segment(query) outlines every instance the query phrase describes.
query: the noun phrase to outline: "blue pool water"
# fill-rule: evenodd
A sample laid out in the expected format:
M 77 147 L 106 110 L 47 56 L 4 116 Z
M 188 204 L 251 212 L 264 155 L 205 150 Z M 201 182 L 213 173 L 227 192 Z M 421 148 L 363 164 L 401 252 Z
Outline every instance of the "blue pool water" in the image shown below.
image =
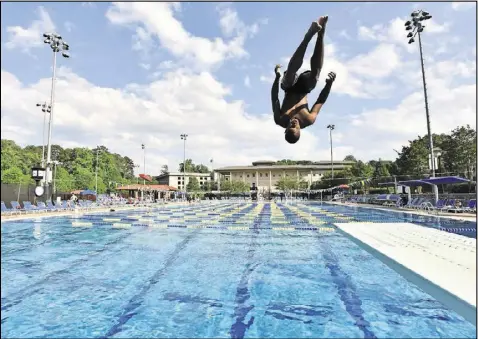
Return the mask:
M 476 338 L 476 328 L 347 239 L 335 231 L 330 223 L 365 220 L 375 222 L 411 221 L 402 219 L 415 217 L 351 207 L 311 204 L 289 204 L 221 203 L 86 215 L 5 222 L 1 226 L 1 338 L 118 338 L 157 337 L 286 338 L 398 338 L 411 337 Z M 463 235 L 476 237 L 476 223 L 445 223 L 431 216 L 411 222 L 446 229 L 474 228 L 475 232 L 462 230 Z

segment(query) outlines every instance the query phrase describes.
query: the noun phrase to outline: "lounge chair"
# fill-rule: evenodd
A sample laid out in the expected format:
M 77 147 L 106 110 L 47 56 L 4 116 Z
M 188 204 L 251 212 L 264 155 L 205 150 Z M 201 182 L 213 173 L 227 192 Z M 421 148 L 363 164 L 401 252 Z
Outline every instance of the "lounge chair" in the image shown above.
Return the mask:
M 58 210 L 58 207 L 53 205 L 52 201 L 47 201 L 46 204 L 46 208 L 51 211 L 55 211 Z
M 8 214 L 20 213 L 18 211 L 12 208 L 8 208 L 5 203 L 6 202 L 1 201 L 1 213 Z
M 390 195 L 383 205 L 386 206 L 391 206 L 389 207 L 397 206 L 397 202 L 400 201 L 401 197 L 398 195 L 393 194 L 391 195 Z
M 466 205 L 466 206 L 459 207 L 455 206 L 452 207 L 447 209 L 448 212 L 459 213 L 467 212 L 471 213 L 474 211 L 476 211 L 476 199 L 470 199 Z
M 464 212 L 475 213 L 476 213 L 477 209 L 477 200 L 475 199 L 471 199 L 468 203 L 463 209 L 464 209 Z
M 27 211 L 23 208 L 22 207 L 19 202 L 15 201 L 11 201 L 10 203 L 12 207 L 12 209 L 13 209 L 19 212 L 19 213 L 24 212 L 25 212 Z
M 407 202 L 408 203 L 402 206 L 404 208 L 411 208 L 411 206 L 413 206 L 419 198 L 412 198 L 412 200 L 410 200 Z
M 41 212 L 41 211 L 38 207 L 34 205 L 29 201 L 23 201 L 23 205 L 25 210 L 31 212 L 38 213 L 36 212 Z
M 417 198 L 416 200 L 412 201 L 412 202 L 409 207 L 409 208 L 414 209 L 418 209 L 420 206 L 425 200 L 424 198 Z
M 444 204 L 439 210 L 442 211 L 447 211 L 455 208 L 455 199 L 448 199 Z

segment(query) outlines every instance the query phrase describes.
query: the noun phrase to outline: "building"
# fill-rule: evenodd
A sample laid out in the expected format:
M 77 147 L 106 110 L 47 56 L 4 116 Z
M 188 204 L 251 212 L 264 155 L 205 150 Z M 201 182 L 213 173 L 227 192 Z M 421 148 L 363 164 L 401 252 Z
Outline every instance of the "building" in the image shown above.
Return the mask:
M 244 182 L 251 186 L 255 184 L 259 192 L 277 192 L 276 183 L 283 177 L 293 177 L 311 184 L 316 181 L 320 181 L 324 173 L 332 170 L 332 163 L 329 161 L 318 161 L 308 165 L 279 165 L 272 161 L 258 161 L 252 163 L 252 166 L 231 166 L 220 168 L 214 170 L 217 175 L 218 186 L 220 187 L 220 182 L 230 180 L 239 180 Z M 353 165 L 354 161 L 334 161 L 333 166 L 334 170 L 342 170 Z
M 145 185 L 141 184 L 128 184 L 130 185 L 120 186 L 115 189 L 120 192 L 121 196 L 128 198 L 133 198 L 137 199 L 144 196 L 144 193 L 149 194 L 155 199 L 162 199 L 166 198 L 166 199 L 170 198 L 172 194 L 176 191 L 176 188 L 168 185 L 148 184 Z
M 156 177 L 156 180 L 159 184 L 172 186 L 177 188 L 178 190 L 183 191 L 188 184 L 191 177 L 195 177 L 198 181 L 201 188 L 208 182 L 211 181 L 211 177 L 210 173 L 191 173 L 185 172 L 187 173 L 177 172 L 171 172 L 163 174 Z

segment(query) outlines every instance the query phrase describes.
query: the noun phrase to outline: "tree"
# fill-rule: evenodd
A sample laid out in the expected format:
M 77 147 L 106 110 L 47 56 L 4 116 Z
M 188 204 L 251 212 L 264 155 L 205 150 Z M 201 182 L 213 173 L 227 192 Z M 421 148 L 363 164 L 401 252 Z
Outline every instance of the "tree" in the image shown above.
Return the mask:
M 308 183 L 305 181 L 299 178 L 295 177 L 281 177 L 276 183 L 276 188 L 283 191 L 296 190 L 303 190 L 308 188 Z
M 374 180 L 375 179 L 379 179 L 390 177 L 390 173 L 389 173 L 387 164 L 383 162 L 379 159 L 379 161 L 375 163 L 375 167 L 373 175 Z
M 186 159 L 186 172 L 203 173 L 209 173 L 210 171 L 208 167 L 202 164 L 196 165 L 192 162 L 192 159 Z M 183 172 L 183 163 L 180 163 L 179 166 L 179 171 L 182 172 Z
M 166 174 L 170 173 L 169 172 L 169 170 L 168 165 L 163 165 L 161 168 L 161 175 Z
M 200 190 L 201 189 L 199 183 L 199 182 L 196 177 L 189 177 L 189 181 L 186 187 L 187 190 L 191 192 L 195 192 Z
M 347 155 L 344 159 L 344 161 L 350 161 L 357 162 L 357 159 L 352 155 Z
M 420 137 L 417 139 L 409 142 L 409 146 L 403 146 L 396 163 L 400 170 L 400 174 L 412 175 L 420 177 L 425 173 L 427 173 L 429 167 L 428 160 L 428 156 L 429 152 L 427 148 L 427 141 L 425 137 Z
M 250 188 L 248 184 L 242 181 L 238 180 L 227 180 L 221 182 L 221 191 L 229 191 L 232 193 L 238 193 L 249 192 Z
M 473 178 L 473 173 L 475 169 L 477 160 L 477 150 L 476 146 L 477 138 L 476 130 L 472 129 L 469 125 L 455 128 L 441 145 L 443 153 L 442 158 L 442 163 L 447 172 L 451 172 L 465 176 L 469 178 Z
M 194 171 L 197 173 L 209 173 L 210 171 L 208 167 L 202 164 L 198 164 L 200 165 L 195 165 L 194 167 Z
M 1 181 L 4 183 L 20 183 L 27 184 L 33 182 L 33 180 L 27 175 L 23 174 L 22 170 L 20 168 L 16 167 L 12 167 L 2 172 L 1 173 Z
M 207 192 L 214 191 L 218 190 L 218 182 L 216 181 L 208 181 L 203 185 L 202 189 Z
M 351 166 L 350 171 L 353 178 L 357 180 L 361 180 L 365 179 L 372 178 L 375 169 L 370 164 L 362 162 L 363 161 L 359 160 Z
M 275 163 L 278 165 L 295 165 L 297 162 L 293 160 L 287 159 L 283 159 L 278 161 Z

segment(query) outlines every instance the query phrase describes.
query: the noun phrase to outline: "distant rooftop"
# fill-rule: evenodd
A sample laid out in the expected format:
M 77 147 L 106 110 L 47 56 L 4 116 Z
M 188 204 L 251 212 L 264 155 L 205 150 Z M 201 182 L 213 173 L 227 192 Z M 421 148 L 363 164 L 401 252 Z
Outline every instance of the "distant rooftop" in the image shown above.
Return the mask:
M 290 169 L 305 170 L 310 170 L 331 169 L 332 165 L 332 161 L 315 161 L 307 163 L 309 161 L 297 161 L 301 164 L 279 164 L 274 161 L 256 161 L 251 164 L 253 165 L 243 166 L 229 166 L 215 169 L 215 171 L 220 172 L 224 171 L 251 170 L 260 170 L 281 169 L 286 170 Z M 356 162 L 352 161 L 333 161 L 334 169 L 342 169 L 352 165 Z

